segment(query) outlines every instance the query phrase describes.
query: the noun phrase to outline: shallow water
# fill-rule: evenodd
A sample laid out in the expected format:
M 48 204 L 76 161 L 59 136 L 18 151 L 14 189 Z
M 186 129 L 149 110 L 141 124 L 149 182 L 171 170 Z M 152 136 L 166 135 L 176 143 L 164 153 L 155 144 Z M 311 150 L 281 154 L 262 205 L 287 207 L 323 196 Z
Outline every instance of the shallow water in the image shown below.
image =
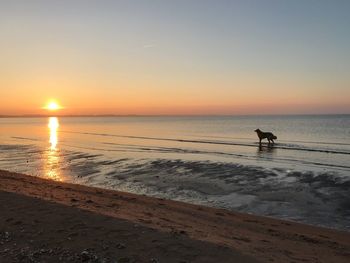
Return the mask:
M 216 117 L 148 117 L 22 118 L 0 118 L 0 168 L 59 180 L 137 193 L 225 208 L 237 211 L 288 219 L 307 223 L 341 229 L 350 230 L 350 115 L 335 115 L 331 116 L 256 116 Z M 274 132 L 278 138 L 275 145 L 259 147 L 254 129 Z

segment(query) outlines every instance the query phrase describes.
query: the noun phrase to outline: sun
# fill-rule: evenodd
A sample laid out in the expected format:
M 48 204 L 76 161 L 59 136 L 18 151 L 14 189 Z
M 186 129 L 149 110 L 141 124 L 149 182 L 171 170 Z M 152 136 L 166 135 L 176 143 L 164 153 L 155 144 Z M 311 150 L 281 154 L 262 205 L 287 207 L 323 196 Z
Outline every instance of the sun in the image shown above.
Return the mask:
M 50 110 L 55 111 L 53 110 L 58 110 L 59 109 L 59 105 L 55 102 L 51 102 L 47 105 L 47 109 Z
M 46 106 L 44 108 L 50 111 L 54 111 L 58 110 L 62 108 L 58 103 L 54 101 L 49 101 L 51 102 L 48 102 Z

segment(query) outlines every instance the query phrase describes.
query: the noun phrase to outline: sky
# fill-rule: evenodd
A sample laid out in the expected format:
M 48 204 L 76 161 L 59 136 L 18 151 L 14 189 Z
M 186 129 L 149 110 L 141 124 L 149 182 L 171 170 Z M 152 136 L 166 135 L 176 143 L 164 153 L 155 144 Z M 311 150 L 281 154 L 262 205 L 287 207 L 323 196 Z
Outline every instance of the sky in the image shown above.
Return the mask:
M 244 114 L 323 114 L 350 113 L 350 0 L 292 0 L 258 0 L 226 1 L 186 0 L 94 1 L 62 0 L 58 1 L 10 0 L 0 0 L 0 115 L 45 114 L 44 106 L 52 99 L 61 105 L 60 114 L 172 114 L 176 115 L 219 114 L 227 115 Z

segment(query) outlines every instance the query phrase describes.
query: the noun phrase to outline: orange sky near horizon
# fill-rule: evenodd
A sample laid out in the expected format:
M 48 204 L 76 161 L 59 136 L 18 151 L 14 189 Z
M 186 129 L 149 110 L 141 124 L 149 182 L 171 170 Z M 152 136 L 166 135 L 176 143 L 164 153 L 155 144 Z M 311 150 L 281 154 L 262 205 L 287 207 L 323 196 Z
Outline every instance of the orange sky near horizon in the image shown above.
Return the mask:
M 225 114 L 290 114 L 345 113 L 349 112 L 348 95 L 343 93 L 334 94 L 333 90 L 324 88 L 322 93 L 314 94 L 314 89 L 295 89 L 293 85 L 304 85 L 293 81 L 284 84 L 282 80 L 271 80 L 261 77 L 240 75 L 231 79 L 223 80 L 206 77 L 201 79 L 181 80 L 176 81 L 152 78 L 148 76 L 144 77 L 137 75 L 138 79 L 112 79 L 102 78 L 98 81 L 92 77 L 86 79 L 75 77 L 71 79 L 66 79 L 52 76 L 48 78 L 44 72 L 39 72 L 33 76 L 21 79 L 15 79 L 4 84 L 4 78 L 0 80 L 1 87 L 10 87 L 2 91 L 0 110 L 0 115 L 44 114 L 48 111 L 42 108 L 51 100 L 57 101 L 63 108 L 57 111 L 57 115 L 67 115 L 114 114 L 127 115 L 131 114 L 142 115 L 158 115 Z M 315 81 L 314 85 L 323 86 Z M 309 81 L 308 85 L 313 85 Z

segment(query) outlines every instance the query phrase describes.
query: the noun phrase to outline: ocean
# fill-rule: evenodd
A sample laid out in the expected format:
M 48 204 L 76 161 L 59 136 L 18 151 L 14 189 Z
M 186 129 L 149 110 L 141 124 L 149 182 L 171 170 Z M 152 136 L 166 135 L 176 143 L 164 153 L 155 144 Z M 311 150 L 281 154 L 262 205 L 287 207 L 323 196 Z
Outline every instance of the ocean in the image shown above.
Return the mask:
M 254 214 L 290 220 L 343 230 L 350 231 L 350 115 L 305 115 L 295 116 L 206 116 L 184 117 L 56 117 L 44 118 L 0 118 L 0 169 L 8 170 L 56 180 L 153 196 Z M 278 138 L 273 146 L 264 142 L 260 148 L 254 129 L 274 132 Z

